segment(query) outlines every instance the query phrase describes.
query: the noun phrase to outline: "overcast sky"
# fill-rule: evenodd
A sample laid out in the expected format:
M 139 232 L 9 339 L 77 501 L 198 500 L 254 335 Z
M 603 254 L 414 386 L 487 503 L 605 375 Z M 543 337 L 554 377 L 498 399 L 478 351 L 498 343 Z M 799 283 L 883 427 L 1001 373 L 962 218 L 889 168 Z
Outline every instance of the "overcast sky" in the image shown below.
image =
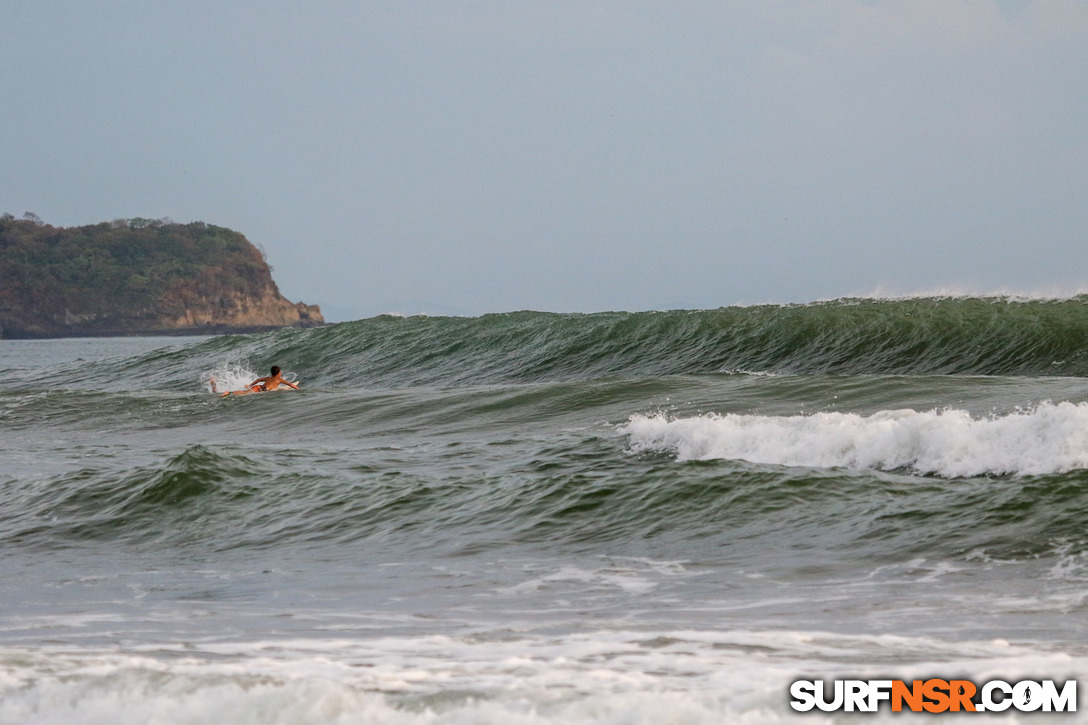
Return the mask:
M 671 309 L 936 291 L 1065 294 L 1088 289 L 1088 4 L 1082 0 L 563 1 L 140 2 L 0 0 L 0 212 L 34 212 L 52 225 L 71 226 L 129 217 L 200 220 L 238 230 L 265 250 L 281 290 L 289 299 L 321 304 L 331 321 L 384 313 L 475 314 L 522 309 L 577 311 Z

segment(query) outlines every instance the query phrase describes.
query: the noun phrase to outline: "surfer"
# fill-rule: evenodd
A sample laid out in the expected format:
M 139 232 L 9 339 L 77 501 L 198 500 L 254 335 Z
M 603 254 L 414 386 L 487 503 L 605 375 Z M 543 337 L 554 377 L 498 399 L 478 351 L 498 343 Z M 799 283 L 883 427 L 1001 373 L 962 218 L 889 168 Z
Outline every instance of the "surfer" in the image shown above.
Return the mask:
M 237 391 L 230 391 L 224 394 L 220 397 L 225 397 L 229 395 L 242 395 L 251 393 L 272 391 L 277 389 L 282 385 L 298 390 L 298 385 L 283 378 L 281 370 L 278 366 L 272 366 L 270 372 L 270 376 L 259 378 L 248 385 L 245 390 Z M 215 384 L 213 379 L 213 391 Z
M 287 380 L 282 377 L 281 370 L 278 366 L 272 366 L 270 372 L 270 376 L 259 378 L 249 385 L 250 392 L 257 392 L 257 389 L 264 391 L 271 391 L 276 389 L 281 385 L 285 385 L 294 389 L 298 389 L 298 385 Z

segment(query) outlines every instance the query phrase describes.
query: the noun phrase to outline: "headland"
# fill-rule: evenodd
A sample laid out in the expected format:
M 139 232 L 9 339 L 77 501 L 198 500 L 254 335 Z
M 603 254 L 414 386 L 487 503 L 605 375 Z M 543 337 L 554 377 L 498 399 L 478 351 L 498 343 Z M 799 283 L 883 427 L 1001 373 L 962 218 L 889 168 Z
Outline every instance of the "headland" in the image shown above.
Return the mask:
M 29 213 L 19 220 L 9 214 L 0 215 L 0 338 L 33 338 L 244 333 L 288 327 L 311 327 L 325 324 L 319 306 L 291 302 L 280 293 L 262 252 L 241 233 L 202 222 L 179 224 L 169 220 L 129 219 L 71 228 L 52 227 Z

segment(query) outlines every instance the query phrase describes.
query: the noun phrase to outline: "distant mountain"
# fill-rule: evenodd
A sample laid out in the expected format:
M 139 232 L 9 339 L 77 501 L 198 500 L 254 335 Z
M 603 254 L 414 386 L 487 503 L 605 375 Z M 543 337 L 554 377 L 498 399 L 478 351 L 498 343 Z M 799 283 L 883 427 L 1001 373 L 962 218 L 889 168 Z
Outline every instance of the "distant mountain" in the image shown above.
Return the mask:
M 309 327 L 325 324 L 319 306 L 290 302 L 280 294 L 261 251 L 236 231 L 199 222 L 179 224 L 166 220 L 130 219 L 72 228 L 55 228 L 29 213 L 19 220 L 8 214 L 0 215 L 0 338 L 33 338 L 86 336 L 204 334 L 259 331 L 284 327 Z

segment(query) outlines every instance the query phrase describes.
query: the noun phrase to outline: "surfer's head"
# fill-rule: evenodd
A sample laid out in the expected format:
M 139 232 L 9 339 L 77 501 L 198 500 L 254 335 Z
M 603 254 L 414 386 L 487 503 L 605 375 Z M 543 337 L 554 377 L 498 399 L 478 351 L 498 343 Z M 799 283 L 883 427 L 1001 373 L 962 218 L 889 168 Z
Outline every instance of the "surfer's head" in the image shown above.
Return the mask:
M 280 374 L 281 370 L 278 366 L 272 366 L 271 369 L 271 375 L 273 376 L 277 376 Z

